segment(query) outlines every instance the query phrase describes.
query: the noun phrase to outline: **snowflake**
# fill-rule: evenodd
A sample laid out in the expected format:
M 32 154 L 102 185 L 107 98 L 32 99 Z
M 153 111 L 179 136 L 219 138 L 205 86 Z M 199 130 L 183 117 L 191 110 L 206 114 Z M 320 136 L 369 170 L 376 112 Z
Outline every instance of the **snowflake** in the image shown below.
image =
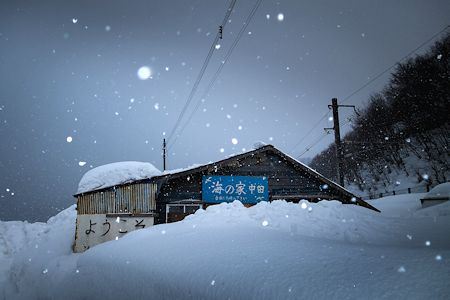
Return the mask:
M 147 66 L 143 66 L 138 69 L 137 74 L 139 78 L 139 79 L 143 80 L 147 80 L 147 79 L 151 78 L 151 69 Z

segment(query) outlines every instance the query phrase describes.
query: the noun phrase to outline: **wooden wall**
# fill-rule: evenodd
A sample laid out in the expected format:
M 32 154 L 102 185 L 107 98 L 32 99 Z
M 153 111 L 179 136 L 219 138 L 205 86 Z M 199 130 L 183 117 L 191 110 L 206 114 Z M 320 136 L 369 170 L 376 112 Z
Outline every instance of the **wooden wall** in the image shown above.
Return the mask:
M 199 171 L 194 169 L 192 172 L 186 172 L 183 176 L 175 175 L 161 178 L 159 182 L 160 190 L 157 199 L 157 213 L 161 216 L 165 216 L 165 204 L 168 203 L 188 199 L 195 199 L 202 200 L 202 175 L 225 176 L 267 176 L 269 188 L 269 200 L 278 199 L 285 199 L 291 201 L 297 202 L 301 199 L 309 199 L 314 201 L 319 198 L 324 199 L 338 198 L 346 202 L 350 201 L 337 190 L 327 186 L 322 182 L 311 174 L 300 168 L 295 166 L 275 153 L 266 151 L 232 160 L 225 165 L 211 165 L 207 170 Z M 163 222 L 162 218 L 157 218 L 156 222 L 159 223 Z

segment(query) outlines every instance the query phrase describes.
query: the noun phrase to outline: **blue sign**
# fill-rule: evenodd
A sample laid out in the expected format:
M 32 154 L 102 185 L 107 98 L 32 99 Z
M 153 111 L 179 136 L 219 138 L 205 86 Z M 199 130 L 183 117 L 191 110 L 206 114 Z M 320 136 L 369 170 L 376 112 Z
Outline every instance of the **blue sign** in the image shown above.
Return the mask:
M 203 176 L 202 181 L 202 198 L 204 202 L 211 203 L 232 202 L 237 200 L 245 204 L 253 204 L 262 201 L 269 201 L 268 186 L 268 177 L 240 176 Z

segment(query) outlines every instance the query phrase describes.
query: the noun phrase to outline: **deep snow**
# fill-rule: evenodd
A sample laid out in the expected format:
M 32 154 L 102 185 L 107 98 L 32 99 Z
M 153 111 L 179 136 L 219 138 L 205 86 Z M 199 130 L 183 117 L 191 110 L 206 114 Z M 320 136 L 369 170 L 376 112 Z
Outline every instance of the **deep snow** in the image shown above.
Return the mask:
M 73 241 L 76 207 L 70 207 L 45 223 L 0 222 L 0 297 L 7 299 L 88 299 L 96 298 L 127 299 L 172 299 L 176 298 L 201 299 L 213 298 L 226 299 L 297 299 L 301 298 L 374 299 L 384 298 L 399 299 L 414 298 L 444 299 L 450 296 L 450 204 L 446 203 L 425 209 L 419 208 L 419 199 L 423 194 L 384 197 L 370 203 L 383 211 L 379 213 L 354 205 L 344 205 L 337 201 L 323 201 L 316 204 L 305 202 L 295 204 L 282 201 L 264 202 L 247 209 L 238 202 L 213 206 L 198 211 L 181 222 L 159 225 L 130 233 L 118 240 L 101 244 L 81 254 L 73 254 L 70 247 Z
M 110 187 L 132 181 L 149 178 L 156 176 L 161 175 L 161 171 L 150 163 L 146 162 L 126 161 L 122 162 L 117 162 L 99 166 L 86 172 L 80 180 L 77 193 L 83 193 L 99 189 Z

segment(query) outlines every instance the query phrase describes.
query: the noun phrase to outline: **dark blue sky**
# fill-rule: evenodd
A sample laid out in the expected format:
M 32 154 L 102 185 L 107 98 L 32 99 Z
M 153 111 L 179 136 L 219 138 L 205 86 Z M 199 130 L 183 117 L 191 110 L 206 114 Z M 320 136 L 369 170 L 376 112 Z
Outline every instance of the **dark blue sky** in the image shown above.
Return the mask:
M 162 168 L 161 145 L 164 134 L 171 131 L 186 100 L 228 6 L 228 1 L 123 1 L 1 1 L 0 18 L 0 123 L 1 154 L 0 159 L 0 220 L 44 220 L 74 202 L 72 196 L 83 173 L 93 167 L 107 163 L 126 160 L 149 161 Z M 449 23 L 450 1 L 266 1 L 261 5 L 209 95 L 175 144 L 171 144 L 168 163 L 170 169 L 216 160 L 252 147 L 255 141 L 266 141 L 295 157 L 323 133 L 322 127 L 330 127 L 332 123 L 325 119 L 296 149 L 291 149 L 328 110 L 327 105 L 332 97 L 344 98 Z M 237 34 L 255 2 L 238 0 L 224 33 L 220 49 L 215 51 L 204 78 L 187 114 L 191 111 Z M 350 104 L 363 105 L 371 93 L 379 91 L 389 78 L 387 74 L 346 102 Z M 331 134 L 303 157 L 311 157 L 333 141 Z M 136 70 L 145 65 L 152 69 L 152 79 L 140 80 Z M 341 117 L 344 121 L 352 112 L 343 108 Z M 276 16 L 281 13 L 285 16 L 282 22 Z M 68 136 L 73 137 L 71 144 L 66 141 Z

